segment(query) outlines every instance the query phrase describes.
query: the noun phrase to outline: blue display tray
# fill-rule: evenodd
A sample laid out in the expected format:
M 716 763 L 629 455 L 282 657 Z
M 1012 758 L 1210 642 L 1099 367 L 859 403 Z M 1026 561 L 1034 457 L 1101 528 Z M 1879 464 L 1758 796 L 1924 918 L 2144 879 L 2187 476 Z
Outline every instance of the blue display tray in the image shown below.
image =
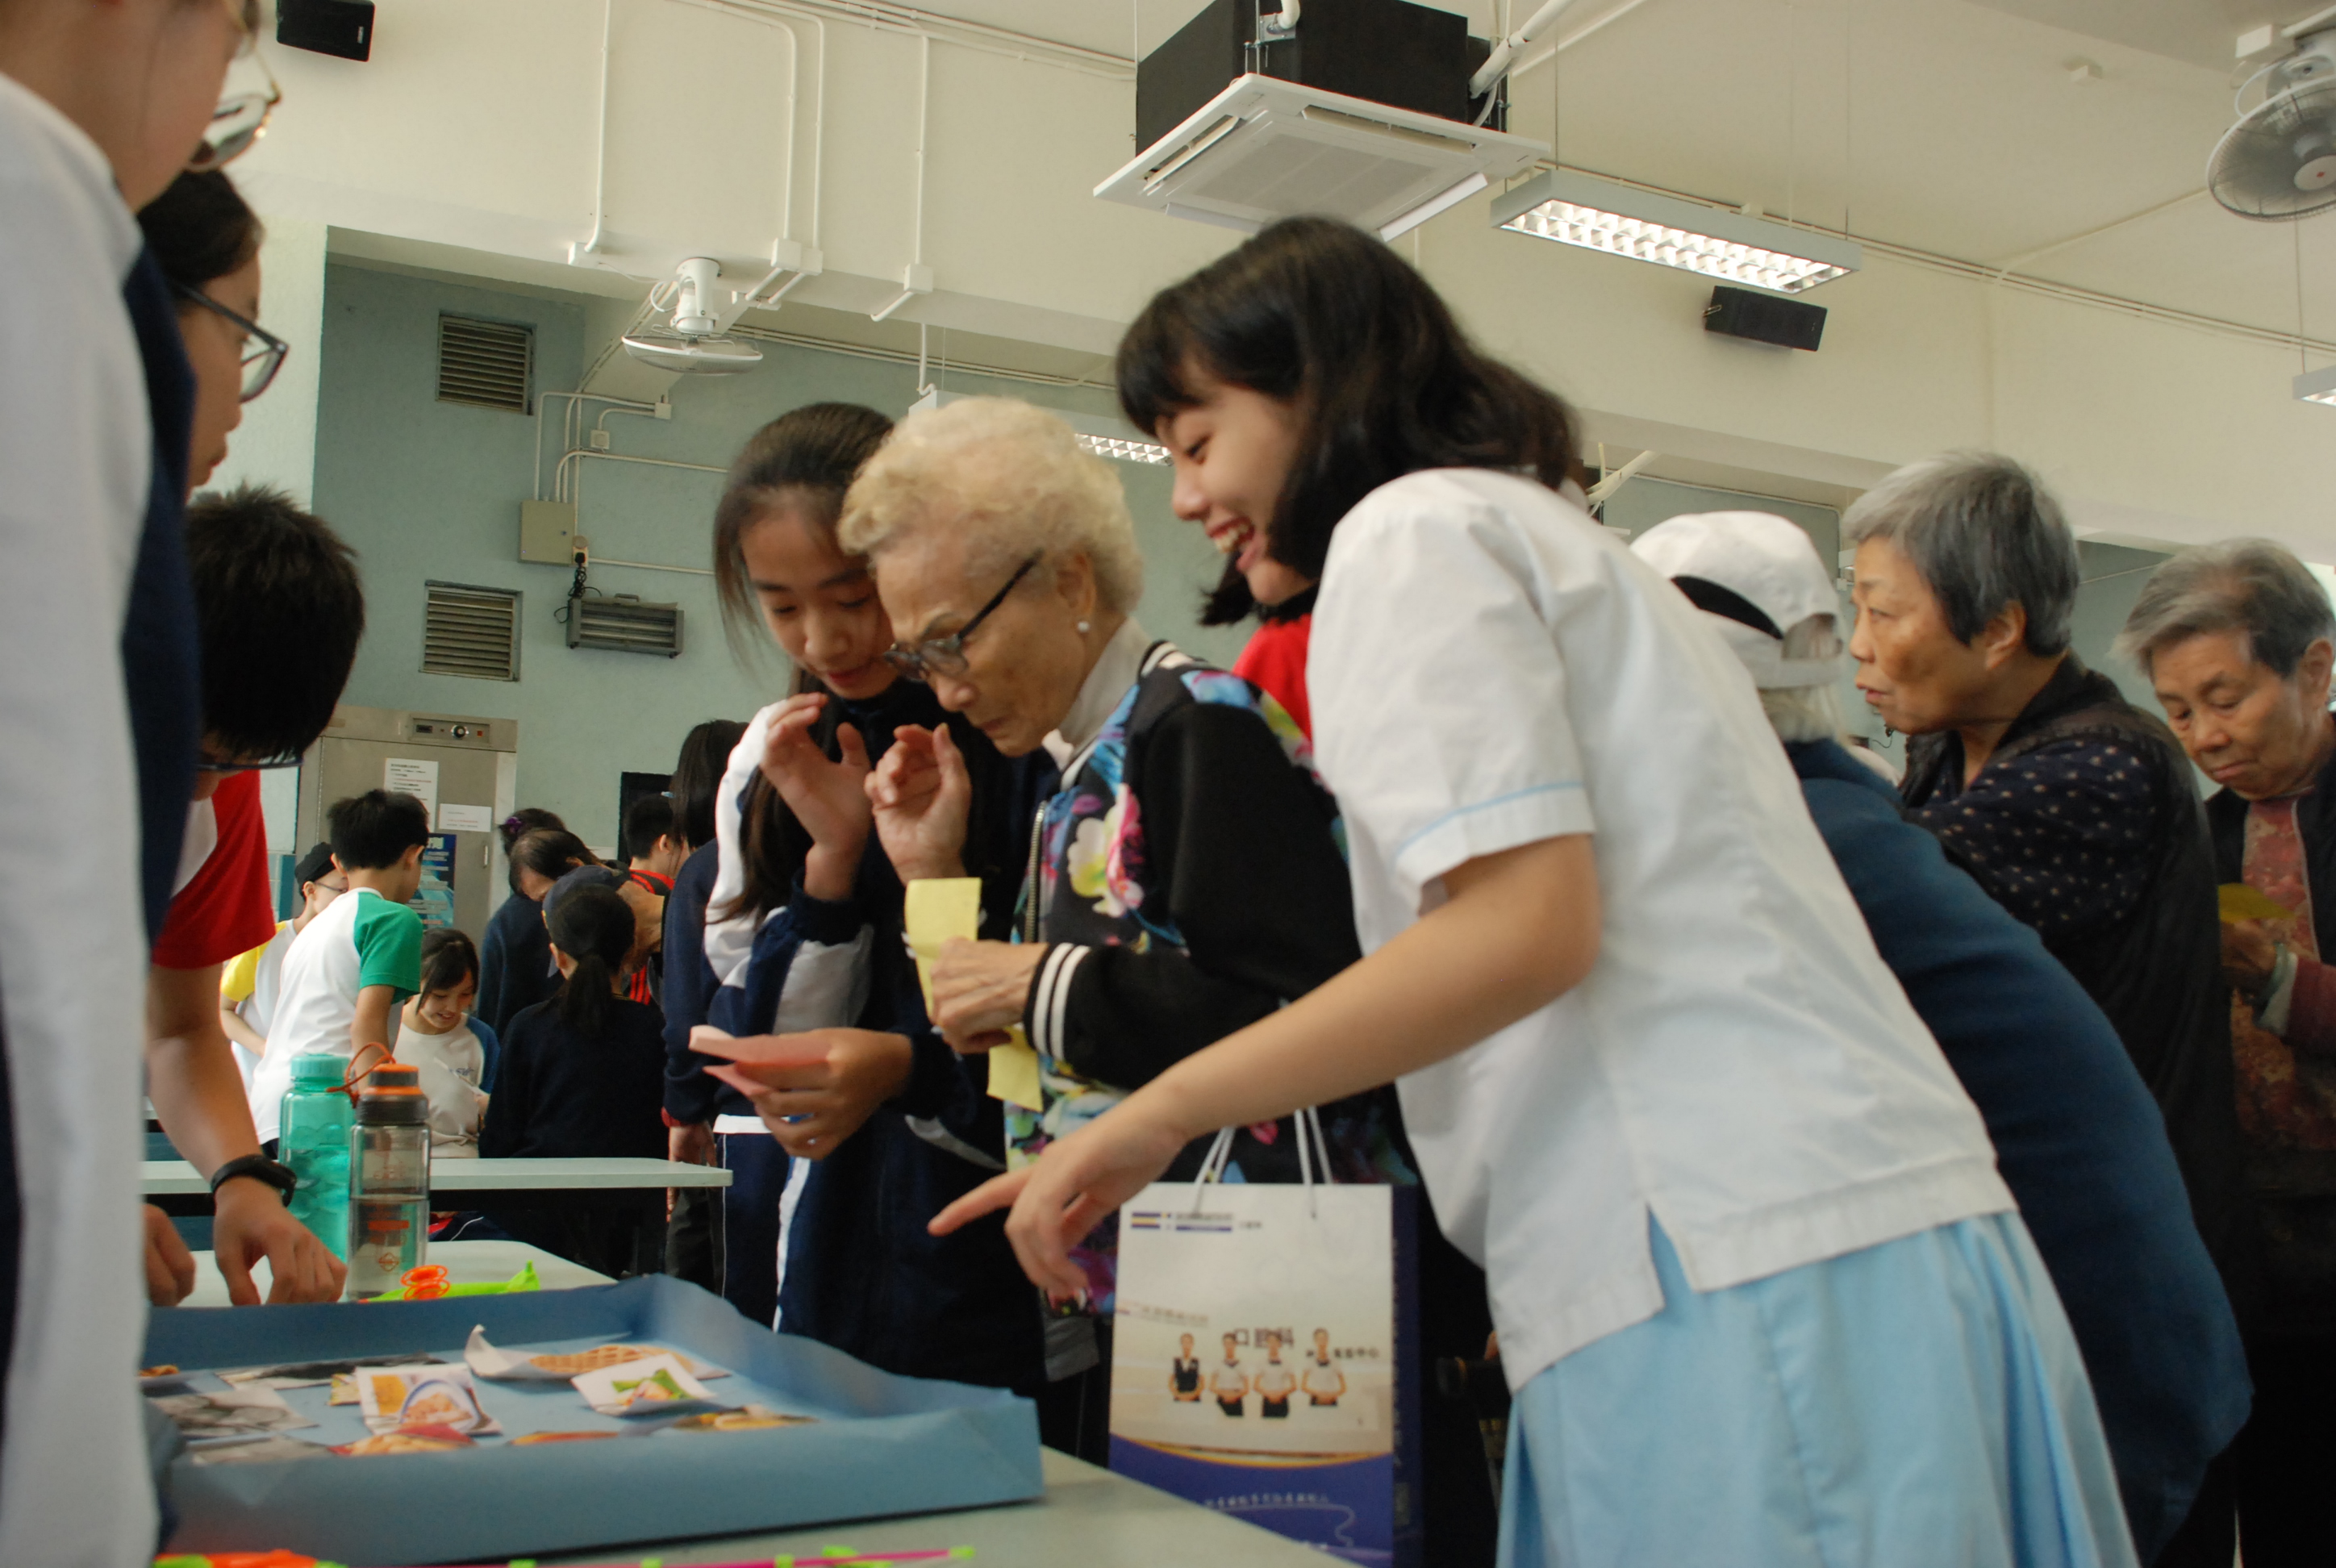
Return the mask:
M 732 1373 L 709 1387 L 726 1404 L 754 1402 L 819 1417 L 808 1426 L 513 1446 L 493 1437 L 461 1452 L 219 1465 L 175 1458 L 163 1483 L 179 1521 L 170 1547 L 183 1552 L 290 1549 L 362 1568 L 477 1560 L 994 1505 L 1037 1497 L 1043 1488 L 1035 1407 L 1006 1391 L 888 1375 L 816 1342 L 760 1329 L 714 1295 L 668 1277 L 650 1276 L 606 1286 L 412 1303 L 163 1310 L 151 1314 L 144 1362 L 181 1367 L 197 1388 L 219 1387 L 200 1371 L 418 1351 L 457 1364 L 474 1324 L 500 1349 L 560 1348 L 635 1339 L 678 1349 Z M 569 1384 L 480 1381 L 481 1401 L 509 1434 L 624 1426 L 593 1413 Z M 326 1388 L 286 1390 L 285 1399 L 318 1426 L 285 1436 L 337 1444 L 365 1435 L 355 1407 L 327 1407 Z

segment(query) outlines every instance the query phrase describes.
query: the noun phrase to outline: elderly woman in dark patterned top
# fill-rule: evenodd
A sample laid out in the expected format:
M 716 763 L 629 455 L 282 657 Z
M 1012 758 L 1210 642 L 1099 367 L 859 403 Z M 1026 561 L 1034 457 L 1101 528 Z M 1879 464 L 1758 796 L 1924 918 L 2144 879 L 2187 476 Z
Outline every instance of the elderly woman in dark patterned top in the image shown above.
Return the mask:
M 2282 912 L 2224 925 L 2221 971 L 2229 987 L 2244 1170 L 2263 1241 L 2264 1290 L 2243 1324 L 2256 1388 L 2253 1416 L 2232 1449 L 2235 1485 L 2205 1495 L 2192 1515 L 2203 1561 L 2229 1561 L 2234 1505 L 2249 1564 L 2328 1562 L 2336 1553 L 2336 1516 L 2325 1484 L 2336 1463 L 2328 1402 L 2336 1387 L 2336 968 L 2321 959 L 2315 911 L 2336 906 L 2336 727 L 2328 710 L 2336 650 L 2336 617 L 2320 583 L 2294 555 L 2263 540 L 2240 540 L 2185 552 L 2163 564 L 2142 589 L 2119 643 L 2146 674 L 2190 759 L 2221 787 L 2206 803 L 2218 878 L 2248 885 Z
M 2247 1248 L 2238 1208 L 2236 1124 L 2215 891 L 2205 821 L 2185 759 L 2172 735 L 2070 651 L 2070 618 L 2079 579 L 2076 544 L 2056 502 L 2020 464 L 1993 454 L 1955 454 L 1902 468 L 1855 503 L 1844 518 L 1844 537 L 1854 547 L 1855 683 L 1884 723 L 1913 736 L 1902 798 L 2001 906 L 2032 928 L 2107 1013 L 2164 1114 L 2199 1229 L 2238 1303 Z

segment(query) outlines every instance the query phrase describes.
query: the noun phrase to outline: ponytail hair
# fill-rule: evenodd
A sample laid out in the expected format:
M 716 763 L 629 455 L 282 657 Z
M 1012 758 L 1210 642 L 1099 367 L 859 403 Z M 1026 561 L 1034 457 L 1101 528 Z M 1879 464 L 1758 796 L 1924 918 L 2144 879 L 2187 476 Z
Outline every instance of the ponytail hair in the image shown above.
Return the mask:
M 474 944 L 463 931 L 453 927 L 441 927 L 425 932 L 421 948 L 421 989 L 424 993 L 455 990 L 466 978 L 476 983 L 480 973 L 480 959 Z
M 764 425 L 750 437 L 731 467 L 715 511 L 712 565 L 726 637 L 739 657 L 766 646 L 758 598 L 744 560 L 742 540 L 748 527 L 771 507 L 792 503 L 812 522 L 832 533 L 852 479 L 891 433 L 892 422 L 881 413 L 858 404 L 822 403 L 798 408 Z
M 543 828 L 525 832 L 513 842 L 508 852 L 514 873 L 522 868 L 554 881 L 577 867 L 599 864 L 598 858 L 579 837 L 563 829 Z
M 609 1027 L 617 1008 L 614 984 L 636 937 L 632 911 L 612 889 L 588 885 L 565 894 L 546 915 L 550 943 L 571 959 L 574 966 L 555 999 L 561 1023 L 583 1037 L 596 1037 Z
M 498 831 L 503 852 L 508 856 L 520 838 L 531 832 L 542 829 L 565 831 L 565 823 L 555 813 L 544 808 L 520 808 L 498 825 Z

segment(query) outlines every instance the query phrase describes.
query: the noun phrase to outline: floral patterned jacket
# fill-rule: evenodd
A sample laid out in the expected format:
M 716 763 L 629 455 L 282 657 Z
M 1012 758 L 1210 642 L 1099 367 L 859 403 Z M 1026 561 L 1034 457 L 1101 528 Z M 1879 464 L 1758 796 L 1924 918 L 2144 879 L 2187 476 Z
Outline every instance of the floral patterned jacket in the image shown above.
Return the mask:
M 1338 810 L 1311 765 L 1311 745 L 1280 706 L 1249 683 L 1157 642 L 1145 654 L 1139 676 L 1094 740 L 1064 766 L 1062 788 L 1039 811 L 1018 920 L 1018 938 L 1049 944 L 1026 1004 L 1024 1029 L 1039 1057 L 1043 1110 L 1007 1107 L 1008 1163 L 1021 1164 L 1181 1059 L 1292 1001 L 1358 959 Z M 1385 1091 L 1320 1108 L 1337 1180 L 1414 1182 L 1393 1135 L 1392 1095 Z M 1295 1144 L 1288 1121 L 1245 1129 L 1237 1135 L 1228 1181 L 1297 1181 Z M 1107 1225 L 1082 1250 L 1096 1306 L 1109 1310 L 1112 1242 Z M 1196 1169 L 1205 1139 L 1181 1157 L 1171 1177 Z

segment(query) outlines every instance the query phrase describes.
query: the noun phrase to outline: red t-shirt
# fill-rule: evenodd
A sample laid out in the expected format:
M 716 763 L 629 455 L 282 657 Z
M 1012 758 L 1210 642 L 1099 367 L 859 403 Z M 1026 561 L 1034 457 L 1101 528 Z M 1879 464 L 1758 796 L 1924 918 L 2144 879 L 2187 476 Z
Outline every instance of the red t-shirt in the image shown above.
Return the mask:
M 226 962 L 272 938 L 276 925 L 268 885 L 267 846 L 258 774 L 248 772 L 229 774 L 209 800 L 217 825 L 217 842 L 192 879 L 174 896 L 151 958 L 156 966 L 176 969 L 195 969 Z
M 1265 622 L 1257 628 L 1234 664 L 1234 673 L 1251 682 L 1279 702 L 1310 740 L 1310 709 L 1305 683 L 1311 612 L 1292 619 Z

